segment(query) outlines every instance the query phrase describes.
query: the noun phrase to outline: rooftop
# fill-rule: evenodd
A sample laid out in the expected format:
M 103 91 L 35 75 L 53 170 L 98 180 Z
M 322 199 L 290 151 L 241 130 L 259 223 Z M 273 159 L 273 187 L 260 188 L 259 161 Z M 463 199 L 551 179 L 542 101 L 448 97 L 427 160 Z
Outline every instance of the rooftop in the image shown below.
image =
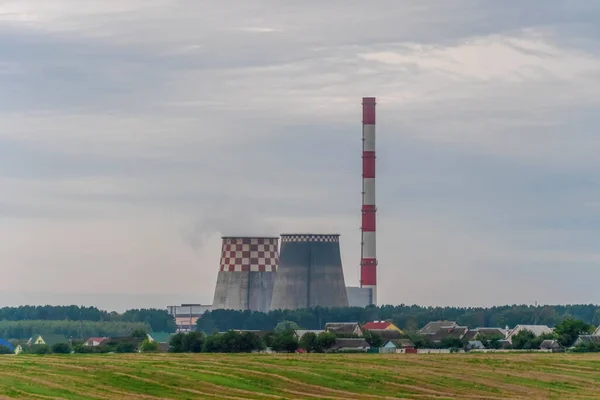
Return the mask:
M 455 321 L 439 320 L 437 321 L 431 321 L 418 331 L 419 334 L 424 335 L 432 335 L 436 333 L 443 328 L 451 328 L 459 325 Z
M 383 330 L 387 329 L 390 325 L 394 325 L 391 322 L 387 321 L 371 321 L 373 322 L 368 322 L 363 325 L 363 329 L 368 330 Z
M 508 339 L 511 339 L 515 335 L 524 330 L 532 332 L 536 337 L 545 334 L 550 334 L 554 330 L 545 325 L 516 325 L 508 334 Z

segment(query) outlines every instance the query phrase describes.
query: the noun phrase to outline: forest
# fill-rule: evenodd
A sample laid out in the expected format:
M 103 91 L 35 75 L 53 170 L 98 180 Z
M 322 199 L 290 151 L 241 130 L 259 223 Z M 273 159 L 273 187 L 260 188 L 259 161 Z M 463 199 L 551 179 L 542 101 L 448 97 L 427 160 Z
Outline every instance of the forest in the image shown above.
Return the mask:
M 166 310 L 154 309 L 131 309 L 122 313 L 104 311 L 95 307 L 75 306 L 46 306 L 25 306 L 0 308 L 0 337 L 26 337 L 30 331 L 37 334 L 48 333 L 82 336 L 121 336 L 127 334 L 136 329 L 142 329 L 152 332 L 175 332 L 176 328 L 174 319 Z M 23 332 L 16 336 L 7 334 L 14 332 Z M 76 323 L 84 320 L 86 323 Z
M 372 306 L 364 308 L 355 307 L 335 309 L 320 308 L 297 310 L 275 310 L 267 314 L 247 311 L 215 310 L 205 313 L 202 318 L 198 319 L 197 326 L 199 330 L 207 333 L 222 332 L 232 329 L 263 330 L 272 330 L 280 321 L 292 321 L 304 329 L 322 329 L 326 322 L 357 322 L 361 323 L 378 320 L 390 320 L 397 326 L 406 331 L 415 331 L 434 320 L 451 320 L 468 327 L 513 327 L 519 324 L 542 324 L 552 327 L 570 317 L 600 326 L 600 306 L 590 305 L 550 305 L 542 306 L 518 305 L 485 308 L 455 307 L 423 307 L 415 305 L 386 305 L 378 307 Z
M 0 322 L 0 338 L 23 339 L 27 339 L 33 336 L 34 334 L 47 335 L 51 334 L 62 335 L 68 338 L 79 339 L 83 340 L 92 337 L 102 337 L 125 336 L 130 335 L 132 331 L 139 330 L 150 332 L 150 326 L 143 322 L 121 322 L 81 321 L 59 320 L 36 320 L 8 321 L 4 320 Z
M 207 312 L 198 320 L 197 328 L 206 333 L 223 332 L 233 329 L 258 330 L 273 330 L 281 321 L 291 321 L 305 329 L 322 329 L 325 323 L 353 321 L 362 323 L 377 320 L 390 320 L 399 327 L 409 332 L 414 332 L 432 320 L 451 320 L 470 327 L 512 327 L 518 324 L 544 324 L 552 327 L 570 317 L 600 326 L 600 306 L 589 304 L 587 305 L 547 305 L 543 306 L 515 305 L 484 308 L 464 307 L 424 307 L 413 305 L 355 307 L 332 309 L 318 307 L 313 309 L 293 310 L 277 310 L 267 313 L 227 310 L 215 310 Z M 66 306 L 46 306 L 25 306 L 0 308 L 0 337 L 26 337 L 31 333 L 53 333 L 77 336 L 121 336 L 137 329 L 144 329 L 150 332 L 176 332 L 175 320 L 166 310 L 154 309 L 132 309 L 121 313 L 104 311 L 94 307 Z

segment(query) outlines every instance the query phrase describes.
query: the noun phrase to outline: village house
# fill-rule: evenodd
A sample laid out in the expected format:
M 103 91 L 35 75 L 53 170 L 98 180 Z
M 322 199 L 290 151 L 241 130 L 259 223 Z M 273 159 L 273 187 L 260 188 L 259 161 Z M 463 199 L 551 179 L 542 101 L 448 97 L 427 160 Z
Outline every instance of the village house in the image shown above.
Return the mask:
M 329 349 L 329 352 L 366 352 L 371 348 L 367 341 L 363 338 L 337 338 L 334 345 Z
M 363 325 L 362 329 L 364 334 L 367 331 L 378 336 L 382 339 L 384 343 L 387 341 L 402 338 L 403 331 L 391 322 L 387 321 L 374 321 L 372 322 L 368 322 Z
M 481 328 L 470 329 L 467 333 L 464 338 L 466 340 L 478 340 L 486 338 L 493 338 L 504 339 L 507 334 L 507 330 L 502 328 L 480 327 Z
M 25 344 L 29 347 L 43 345 L 52 346 L 59 343 L 69 343 L 69 341 L 64 335 L 54 334 L 44 334 L 43 336 L 39 334 L 34 334 Z
M 446 339 L 454 339 L 463 340 L 469 331 L 469 328 L 465 326 L 460 326 L 453 321 L 431 321 L 421 329 L 418 333 L 432 343 L 439 343 Z
M 600 345 L 600 335 L 580 335 L 573 345 L 575 347 L 580 346 L 578 345 L 593 344 L 591 343 Z
M 386 349 L 403 349 L 405 353 L 406 352 L 412 352 L 409 350 L 414 350 L 415 346 L 414 345 L 410 339 L 395 339 L 393 340 L 389 340 L 384 344 L 383 348 Z
M 92 337 L 88 339 L 83 343 L 83 346 L 91 347 L 95 347 L 100 345 L 106 342 L 109 339 L 106 337 Z
M 394 331 L 398 332 L 402 334 L 404 332 L 390 321 L 371 321 L 373 322 L 368 322 L 363 325 L 362 330 L 364 331 L 368 330 L 371 331 L 380 331 L 387 330 Z
M 481 341 L 477 340 L 471 340 L 467 342 L 466 346 L 466 350 L 484 350 L 485 348 L 484 344 Z
M 313 333 L 318 336 L 321 333 L 326 331 L 323 330 L 295 330 L 294 333 L 294 335 L 299 342 L 305 334 L 309 333 Z
M 540 349 L 543 350 L 549 350 L 553 352 L 560 352 L 564 351 L 562 347 L 558 342 L 557 340 L 543 340 L 540 345 Z
M 21 353 L 23 350 L 20 344 L 14 345 L 7 341 L 3 339 L 0 339 L 0 346 L 7 348 L 8 350 L 17 355 Z
M 152 343 L 153 342 L 155 342 L 159 344 L 162 343 L 169 343 L 171 338 L 173 334 L 165 332 L 152 332 L 154 333 L 147 334 L 148 341 Z
M 439 320 L 437 321 L 431 321 L 418 331 L 418 334 L 423 336 L 428 335 L 433 335 L 437 334 L 440 330 L 444 329 L 447 330 L 455 327 L 459 325 L 454 321 Z
M 553 329 L 545 325 L 517 325 L 511 330 L 507 333 L 506 339 L 512 343 L 512 338 L 520 332 L 526 330 L 533 333 L 537 337 L 545 334 L 549 334 L 553 333 Z
M 324 330 L 328 332 L 336 334 L 336 335 L 361 336 L 364 334 L 358 322 L 330 322 L 325 324 Z

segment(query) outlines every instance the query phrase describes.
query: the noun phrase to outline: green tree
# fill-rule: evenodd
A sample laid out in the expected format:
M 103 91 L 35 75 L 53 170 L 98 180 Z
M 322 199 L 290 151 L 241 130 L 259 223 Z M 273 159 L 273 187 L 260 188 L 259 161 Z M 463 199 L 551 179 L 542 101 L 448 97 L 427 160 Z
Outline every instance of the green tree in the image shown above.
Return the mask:
M 328 332 L 321 332 L 317 337 L 316 344 L 316 348 L 317 352 L 322 352 L 328 350 L 336 343 L 336 339 L 337 339 L 335 334 Z
M 289 352 L 287 353 L 295 352 L 298 348 L 298 341 L 294 334 L 289 332 L 280 332 L 275 335 L 272 346 L 272 349 L 278 352 Z
M 571 318 L 567 318 L 555 327 L 554 332 L 560 345 L 566 347 L 571 347 L 580 335 L 590 334 L 594 332 L 595 327 L 592 325 L 581 320 Z
M 464 343 L 459 339 L 454 337 L 446 337 L 441 340 L 440 345 L 439 347 L 445 349 L 459 349 L 464 347 Z
M 373 348 L 378 348 L 383 346 L 384 345 L 382 337 L 379 335 L 370 331 L 366 331 L 364 335 L 364 337 L 368 344 Z
M 131 334 L 130 336 L 134 338 L 141 339 L 146 339 L 147 337 L 147 331 L 140 329 L 135 329 Z
M 222 337 L 223 335 L 216 333 L 218 334 L 214 334 L 207 337 L 204 343 L 202 351 L 208 353 L 215 353 L 222 352 L 223 347 L 222 344 Z
M 193 331 L 186 334 L 184 338 L 184 351 L 194 353 L 200 353 L 204 347 L 205 336 L 200 332 Z
M 595 312 L 593 318 L 591 322 L 594 326 L 599 326 L 600 324 L 600 308 L 598 308 Z
M 185 351 L 184 347 L 185 347 L 184 341 L 185 339 L 185 334 L 180 332 L 172 336 L 169 342 L 169 352 L 176 353 L 181 353 Z
M 52 353 L 57 354 L 70 354 L 71 352 L 71 348 L 68 343 L 55 343 L 51 348 Z
M 285 320 L 278 323 L 275 328 L 275 332 L 292 331 L 298 330 L 301 329 L 299 325 L 295 322 Z
M 74 353 L 79 354 L 87 354 L 92 353 L 94 352 L 94 348 L 90 346 L 85 346 L 82 344 L 76 344 L 78 345 L 74 345 L 73 348 Z
M 262 350 L 264 348 L 264 344 L 258 335 L 253 332 L 243 332 L 238 339 L 240 343 L 238 347 L 240 352 L 248 353 L 254 351 Z
M 121 316 L 121 320 L 127 322 L 142 322 L 148 324 L 152 332 L 167 332 L 171 333 L 176 331 L 176 326 L 174 317 L 165 310 L 155 309 L 131 309 L 133 310 L 128 310 Z
M 158 351 L 158 345 L 156 342 L 152 342 L 147 338 L 142 341 L 142 342 L 140 346 L 140 351 L 145 353 L 148 352 L 154 352 Z
M 600 352 L 600 343 L 590 342 L 588 343 L 583 343 L 579 344 L 573 348 L 573 352 L 579 353 L 596 352 Z
M 129 342 L 118 343 L 115 349 L 116 353 L 133 353 L 137 352 L 136 344 Z
M 499 340 L 503 340 L 504 338 L 505 337 L 500 334 L 490 335 L 484 335 L 480 333 L 476 336 L 476 338 L 474 339 L 481 341 L 484 346 L 489 349 L 499 349 L 503 346 L 502 345 Z
M 313 332 L 306 332 L 301 338 L 299 344 L 299 348 L 301 348 L 310 353 L 317 352 L 319 350 L 317 342 L 317 335 Z
M 536 337 L 534 333 L 528 330 L 522 330 L 512 337 L 512 349 L 519 349 L 521 350 L 523 349 L 527 350 L 536 348 L 534 346 Z
M 272 347 L 275 336 L 275 332 L 271 331 L 270 331 L 264 335 L 263 338 L 263 342 L 266 347 L 270 348 Z
M 35 345 L 31 347 L 31 353 L 34 354 L 41 355 L 46 354 L 50 354 L 51 352 L 51 350 L 49 346 L 44 344 L 40 345 Z
M 221 352 L 236 353 L 240 352 L 240 334 L 235 331 L 229 331 L 221 335 Z

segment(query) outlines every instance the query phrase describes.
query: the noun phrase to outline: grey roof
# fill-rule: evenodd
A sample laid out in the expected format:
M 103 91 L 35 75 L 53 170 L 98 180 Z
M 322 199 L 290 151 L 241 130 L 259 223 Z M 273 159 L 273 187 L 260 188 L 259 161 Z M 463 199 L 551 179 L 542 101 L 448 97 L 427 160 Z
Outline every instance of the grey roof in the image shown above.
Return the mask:
M 561 347 L 557 340 L 543 340 L 540 345 L 540 349 L 546 350 L 551 349 L 556 349 Z
M 414 347 L 414 345 L 410 339 L 397 339 L 393 340 L 389 340 L 386 344 L 390 342 L 397 348 Z
M 600 336 L 600 327 L 598 327 L 594 333 L 593 334 L 593 335 L 598 336 Z
M 424 335 L 433 335 L 437 333 L 440 329 L 444 328 L 448 328 L 453 327 L 458 325 L 455 321 L 439 321 L 431 321 L 418 331 L 419 334 Z
M 467 345 L 467 348 L 470 349 L 485 349 L 485 347 L 481 341 L 477 340 L 475 341 L 469 341 Z
M 574 345 L 576 345 L 586 343 L 595 343 L 600 344 L 600 335 L 580 335 L 576 341 Z
M 335 343 L 332 347 L 333 350 L 344 348 L 351 349 L 363 349 L 370 348 L 370 346 L 366 340 L 362 338 L 338 338 Z
M 506 330 L 502 328 L 480 327 L 481 328 L 470 329 L 465 336 L 465 339 L 470 340 L 475 340 L 478 335 L 487 336 L 501 336 L 503 339 L 506 335 Z
M 331 322 L 325 324 L 325 330 L 330 331 L 342 333 L 354 333 L 354 332 L 357 328 L 360 329 L 360 325 L 356 322 Z
M 516 325 L 508 334 L 508 339 L 511 340 L 513 336 L 517 334 L 523 330 L 531 331 L 536 337 L 545 334 L 549 334 L 553 332 L 553 329 L 545 325 Z
M 323 330 L 295 330 L 294 332 L 298 339 L 300 339 L 307 333 L 313 333 L 317 335 L 318 335 L 323 332 L 326 332 Z
M 61 343 L 67 343 L 69 342 L 66 336 L 58 334 L 44 334 L 42 335 L 38 334 L 34 334 L 29 340 L 26 344 L 30 344 L 32 343 L 40 336 L 47 346 L 53 346 L 54 344 Z
M 469 330 L 468 327 L 455 325 L 456 326 L 443 326 L 434 334 L 430 334 L 429 339 L 434 342 L 440 342 L 445 339 L 450 338 L 463 339 Z
M 390 329 L 391 330 L 371 330 L 367 331 L 371 333 L 380 337 L 385 341 L 388 340 L 400 339 L 401 338 L 403 334 L 399 331 Z

